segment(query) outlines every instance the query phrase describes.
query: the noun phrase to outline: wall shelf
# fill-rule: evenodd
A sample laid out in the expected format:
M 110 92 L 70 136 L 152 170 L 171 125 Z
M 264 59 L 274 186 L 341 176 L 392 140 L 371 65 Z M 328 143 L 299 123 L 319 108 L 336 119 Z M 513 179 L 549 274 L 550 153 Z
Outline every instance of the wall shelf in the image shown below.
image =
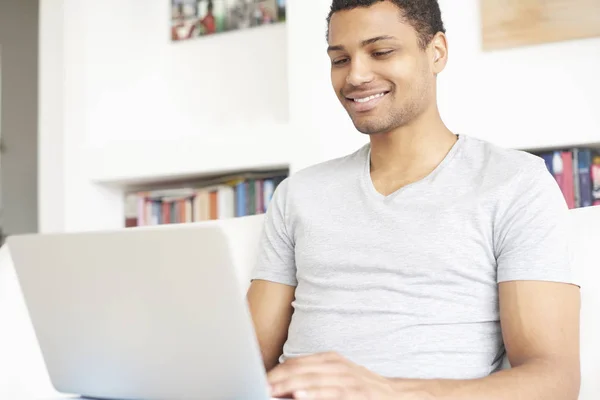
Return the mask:
M 555 151 L 560 150 L 566 150 L 574 148 L 591 148 L 600 150 L 600 141 L 596 142 L 569 142 L 565 141 L 565 143 L 558 143 L 542 145 L 535 146 L 527 148 L 519 148 L 522 150 L 532 153 L 539 153 Z
M 537 132 L 533 134 L 527 131 L 517 129 L 504 135 L 495 132 L 482 137 L 482 139 L 490 141 L 500 146 L 515 149 L 536 153 L 547 151 L 564 149 L 576 147 L 583 147 L 600 148 L 600 133 L 593 130 L 587 131 L 575 131 L 568 134 L 561 133 L 560 131 Z
M 126 189 L 147 185 L 160 185 L 170 182 L 182 182 L 201 179 L 243 171 L 265 171 L 290 169 L 292 145 L 286 134 L 286 127 L 284 126 L 260 136 L 250 135 L 246 136 L 217 138 L 182 138 L 171 140 L 159 140 L 147 141 L 143 140 L 115 142 L 101 147 L 91 147 L 87 149 L 88 175 L 93 183 Z

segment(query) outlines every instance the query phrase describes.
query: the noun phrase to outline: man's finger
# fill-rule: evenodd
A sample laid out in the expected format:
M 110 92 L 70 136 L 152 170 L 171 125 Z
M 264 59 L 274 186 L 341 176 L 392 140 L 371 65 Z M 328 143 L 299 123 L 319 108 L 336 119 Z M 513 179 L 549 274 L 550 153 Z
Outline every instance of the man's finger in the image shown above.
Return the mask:
M 324 387 L 320 388 L 314 388 L 301 391 L 297 391 L 293 393 L 293 399 L 319 400 L 354 400 L 354 398 L 350 397 L 348 392 L 345 388 L 339 387 Z
M 348 372 L 349 368 L 346 364 L 334 362 L 322 362 L 303 362 L 289 363 L 287 362 L 279 365 L 270 371 L 267 375 L 267 379 L 269 384 L 273 385 L 294 376 L 310 374 L 333 375 L 337 375 Z
M 310 374 L 295 375 L 271 385 L 271 397 L 282 397 L 289 396 L 299 391 L 305 391 L 323 388 L 346 388 L 354 386 L 352 377 L 350 375 L 342 374 L 331 374 L 309 373 Z

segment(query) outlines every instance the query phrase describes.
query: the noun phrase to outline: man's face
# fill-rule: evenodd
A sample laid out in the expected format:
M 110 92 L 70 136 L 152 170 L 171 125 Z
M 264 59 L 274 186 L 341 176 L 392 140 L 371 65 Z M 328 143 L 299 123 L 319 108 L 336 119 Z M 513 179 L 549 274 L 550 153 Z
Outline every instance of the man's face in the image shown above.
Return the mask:
M 400 126 L 406 125 L 421 114 L 434 99 L 434 80 L 429 53 L 419 46 L 417 34 L 412 26 L 400 19 L 400 11 L 393 3 L 385 1 L 373 5 L 335 13 L 330 21 L 328 42 L 329 46 L 328 53 L 331 60 L 331 77 L 333 87 L 340 101 L 347 111 L 357 129 L 364 134 L 386 133 Z

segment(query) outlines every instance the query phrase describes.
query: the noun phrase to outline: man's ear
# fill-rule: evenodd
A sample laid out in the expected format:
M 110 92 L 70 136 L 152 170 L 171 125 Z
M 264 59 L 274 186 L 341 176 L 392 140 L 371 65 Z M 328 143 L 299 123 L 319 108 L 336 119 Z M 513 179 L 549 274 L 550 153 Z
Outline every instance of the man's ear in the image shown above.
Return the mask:
M 434 73 L 438 74 L 443 71 L 447 63 L 448 57 L 448 48 L 447 39 L 446 35 L 442 32 L 438 32 L 432 40 L 431 45 L 432 50 L 433 54 L 433 65 L 432 65 Z

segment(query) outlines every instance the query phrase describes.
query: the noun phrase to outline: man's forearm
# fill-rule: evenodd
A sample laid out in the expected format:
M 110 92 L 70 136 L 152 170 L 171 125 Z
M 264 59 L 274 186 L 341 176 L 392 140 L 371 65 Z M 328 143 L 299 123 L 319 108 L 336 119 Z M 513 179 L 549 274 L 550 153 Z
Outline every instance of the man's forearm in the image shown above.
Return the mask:
M 424 394 L 424 399 L 443 400 L 578 400 L 580 383 L 579 364 L 570 360 L 565 362 L 542 360 L 533 360 L 525 364 L 514 368 L 501 371 L 484 378 L 471 380 L 408 380 L 398 379 L 393 381 L 399 393 L 407 393 L 416 392 Z

